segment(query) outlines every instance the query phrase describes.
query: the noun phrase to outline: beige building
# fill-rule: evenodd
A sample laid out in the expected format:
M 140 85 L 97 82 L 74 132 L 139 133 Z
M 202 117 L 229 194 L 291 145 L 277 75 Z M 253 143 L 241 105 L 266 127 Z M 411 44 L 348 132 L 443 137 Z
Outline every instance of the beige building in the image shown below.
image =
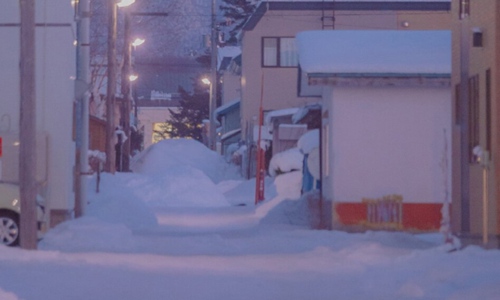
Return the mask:
M 498 175 L 500 171 L 500 160 L 498 156 L 500 144 L 499 132 L 500 126 L 498 117 L 500 113 L 500 2 L 496 0 L 452 0 L 453 36 L 453 71 L 452 82 L 454 89 L 454 105 L 453 180 L 453 192 L 452 219 L 453 229 L 466 242 L 482 243 L 498 247 L 500 228 L 500 185 L 498 181 Z
M 260 3 L 256 11 L 243 28 L 242 47 L 241 110 L 241 125 L 243 139 L 250 139 L 259 113 L 259 105 L 262 94 L 263 111 L 267 111 L 299 106 L 320 101 L 319 92 L 314 90 L 303 90 L 297 85 L 299 73 L 295 42 L 295 35 L 300 31 L 343 29 L 380 30 L 399 29 L 404 30 L 451 29 L 450 1 L 393 1 L 387 2 L 331 1 L 276 1 L 268 0 Z

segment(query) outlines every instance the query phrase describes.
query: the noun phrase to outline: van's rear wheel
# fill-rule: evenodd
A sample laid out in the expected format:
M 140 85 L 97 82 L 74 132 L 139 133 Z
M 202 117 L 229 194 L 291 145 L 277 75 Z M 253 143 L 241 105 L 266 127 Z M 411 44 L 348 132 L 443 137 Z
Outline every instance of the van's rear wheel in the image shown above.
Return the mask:
M 0 244 L 8 246 L 15 246 L 19 244 L 19 232 L 20 234 L 19 225 L 19 217 L 16 213 L 3 211 L 0 211 Z

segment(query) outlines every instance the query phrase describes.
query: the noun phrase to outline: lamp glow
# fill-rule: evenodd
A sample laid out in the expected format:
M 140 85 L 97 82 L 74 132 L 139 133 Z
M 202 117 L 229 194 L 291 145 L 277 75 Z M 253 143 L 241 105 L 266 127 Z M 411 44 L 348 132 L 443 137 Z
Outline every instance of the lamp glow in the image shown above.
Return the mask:
M 116 6 L 120 7 L 124 7 L 129 6 L 134 3 L 135 3 L 135 0 L 122 0 L 116 4 L 118 5 Z
M 209 79 L 207 78 L 202 78 L 201 82 L 202 80 L 202 84 L 203 83 L 207 85 L 210 85 L 211 83 Z
M 128 75 L 130 76 L 128 77 L 130 82 L 132 82 L 138 79 L 138 75 L 134 74 L 130 74 L 132 75 Z
M 130 44 L 135 47 L 142 45 L 145 41 L 145 39 L 137 38 Z

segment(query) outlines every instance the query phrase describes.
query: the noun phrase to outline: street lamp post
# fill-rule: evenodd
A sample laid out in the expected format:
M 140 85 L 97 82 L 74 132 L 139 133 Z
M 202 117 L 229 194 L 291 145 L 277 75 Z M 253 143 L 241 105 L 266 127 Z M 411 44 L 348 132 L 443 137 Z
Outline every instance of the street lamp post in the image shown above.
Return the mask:
M 115 105 L 116 81 L 116 50 L 117 28 L 117 7 L 124 7 L 133 4 L 136 0 L 122 0 L 118 3 L 114 0 L 110 0 L 108 3 L 108 23 L 107 58 L 108 62 L 107 73 L 107 91 L 106 114 L 107 121 L 106 124 L 106 162 L 105 167 L 106 171 L 113 173 L 116 171 L 115 160 L 115 152 L 113 143 L 114 139 L 115 129 L 114 111 Z
M 215 115 L 217 92 L 217 40 L 216 17 L 216 0 L 212 0 L 212 9 L 211 32 L 211 76 L 209 108 L 209 120 L 210 124 L 209 133 L 209 148 L 216 151 L 216 132 Z
M 123 151 L 120 151 L 121 156 L 120 159 L 120 171 L 129 171 L 130 143 L 130 119 L 131 101 L 130 84 L 129 77 L 131 70 L 131 52 L 130 29 L 130 13 L 125 11 L 124 28 L 124 48 L 123 53 L 124 59 L 122 71 L 122 78 L 121 80 L 122 84 L 121 88 L 122 88 L 123 101 L 121 109 L 121 113 L 123 124 L 123 129 L 128 138 L 123 142 Z

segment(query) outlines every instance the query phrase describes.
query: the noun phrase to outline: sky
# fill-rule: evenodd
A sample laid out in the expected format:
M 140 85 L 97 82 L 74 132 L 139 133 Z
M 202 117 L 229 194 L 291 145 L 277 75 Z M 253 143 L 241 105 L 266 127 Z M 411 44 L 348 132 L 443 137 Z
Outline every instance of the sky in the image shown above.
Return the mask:
M 361 233 L 310 229 L 307 204 L 293 184 L 298 172 L 266 178 L 264 202 L 254 206 L 255 181 L 240 178 L 236 168 L 198 142 L 190 140 L 174 140 L 158 143 L 134 159 L 134 173 L 103 174 L 100 186 L 100 193 L 96 193 L 96 176 L 88 178 L 89 204 L 84 217 L 65 222 L 47 232 L 35 251 L 0 246 L 0 300 L 45 300 L 90 299 L 94 300 L 177 299 L 350 299 L 448 299 L 452 300 L 485 299 L 500 299 L 500 251 L 483 249 L 477 246 L 468 246 L 452 252 L 439 233 L 413 235 L 402 232 L 369 231 Z M 296 164 L 281 157 L 284 166 Z M 290 160 L 297 160 L 296 155 L 290 155 Z

